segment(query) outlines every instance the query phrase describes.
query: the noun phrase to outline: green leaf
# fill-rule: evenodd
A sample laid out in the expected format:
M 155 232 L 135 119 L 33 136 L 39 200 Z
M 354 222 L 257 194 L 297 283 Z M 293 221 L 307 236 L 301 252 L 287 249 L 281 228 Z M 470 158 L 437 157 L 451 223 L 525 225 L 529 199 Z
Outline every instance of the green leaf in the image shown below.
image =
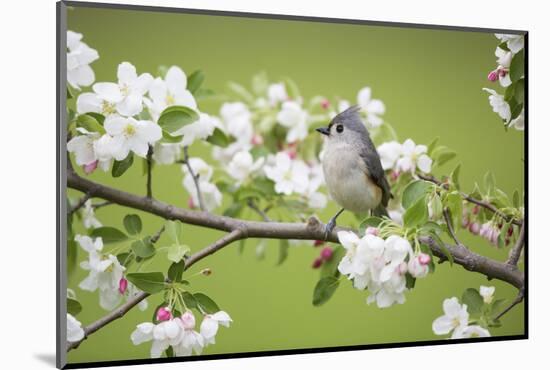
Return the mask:
M 418 199 L 425 196 L 433 187 L 432 183 L 422 180 L 417 180 L 412 182 L 407 185 L 403 192 L 402 200 L 402 204 L 405 209 L 407 209 L 417 202 Z
M 514 98 L 518 104 L 519 104 L 523 105 L 524 101 L 525 86 L 524 85 L 524 78 L 522 78 L 515 83 L 514 94 Z
M 457 153 L 452 151 L 447 151 L 449 152 L 445 152 L 439 155 L 437 159 L 437 165 L 440 166 L 444 165 L 446 163 L 456 157 Z
M 200 88 L 194 93 L 195 99 L 200 100 L 209 98 L 215 96 L 215 92 L 212 89 Z
M 238 98 L 241 100 L 243 100 L 249 104 L 251 104 L 254 102 L 254 98 L 252 94 L 244 87 L 241 85 L 237 83 L 229 81 L 227 84 L 228 89 Z
M 192 109 L 187 107 L 181 106 L 170 106 L 165 109 L 161 114 L 157 122 L 162 129 L 169 134 L 173 134 L 184 126 L 193 123 L 199 119 L 199 115 Z
M 462 303 L 467 305 L 467 309 L 470 315 L 476 315 L 480 313 L 484 302 L 482 297 L 476 289 L 472 288 L 467 288 L 464 292 L 462 296 Z
M 494 316 L 498 314 L 503 310 L 503 306 L 506 301 L 506 299 L 496 299 L 498 300 L 494 300 L 491 304 L 490 311 L 490 315 L 493 316 Z
M 191 93 L 195 94 L 195 92 L 199 89 L 203 82 L 205 78 L 204 72 L 200 71 L 202 70 L 198 70 L 194 72 L 188 77 L 187 84 L 187 88 Z
M 99 113 L 93 112 L 88 112 L 87 115 L 93 117 L 99 124 L 103 126 L 105 120 L 105 116 Z
M 143 291 L 150 294 L 154 294 L 164 290 L 165 285 L 164 276 L 161 272 L 149 272 L 145 273 L 128 273 L 126 276 L 128 280 L 138 288 Z
M 428 221 L 428 212 L 426 202 L 426 194 L 422 197 L 417 199 L 413 206 L 409 207 L 405 212 L 403 217 L 404 225 L 410 228 L 419 226 L 423 224 Z
M 461 195 L 457 192 L 452 192 L 447 195 L 446 200 L 446 205 L 450 213 L 453 226 L 454 230 L 458 231 L 462 223 L 462 199 Z
M 104 244 L 116 243 L 121 242 L 127 240 L 128 236 L 121 231 L 113 227 L 105 226 L 94 229 L 91 231 L 90 236 L 93 238 L 101 237 Z
M 123 175 L 132 165 L 134 160 L 134 156 L 132 152 L 130 152 L 126 158 L 124 160 L 120 161 L 115 160 L 113 164 L 112 170 L 111 172 L 113 177 L 119 177 Z
M 190 293 L 186 291 L 182 293 L 182 297 L 184 301 L 184 302 L 188 309 L 193 309 L 198 307 L 198 303 L 195 297 Z
M 170 220 L 165 222 L 165 232 L 166 234 L 174 243 L 178 245 L 182 245 L 183 243 L 184 238 L 183 225 L 180 221 L 174 220 L 176 221 Z
M 489 170 L 484 176 L 484 184 L 487 194 L 491 194 L 494 192 L 495 184 L 495 179 L 493 174 Z
M 253 92 L 257 95 L 266 95 L 269 84 L 268 78 L 266 73 L 267 72 L 263 71 L 262 72 L 255 74 L 252 79 L 252 88 Z
M 172 263 L 169 268 L 167 273 L 168 277 L 171 281 L 179 282 L 181 280 L 183 272 L 185 268 L 185 265 L 183 261 L 182 262 Z
M 215 145 L 224 148 L 226 147 L 233 142 L 223 131 L 218 128 L 215 128 L 213 133 L 205 140 L 208 142 L 213 145 Z
M 83 114 L 78 116 L 76 122 L 78 127 L 80 127 L 85 129 L 90 132 L 96 132 L 102 135 L 106 132 L 105 131 L 104 127 L 99 123 L 97 119 L 88 114 Z
M 125 252 L 123 253 L 121 253 L 116 256 L 118 260 L 118 261 L 122 266 L 126 267 L 130 265 L 134 258 L 134 254 L 133 253 Z
M 156 250 L 148 238 L 140 240 L 135 241 L 131 244 L 131 248 L 136 256 L 142 258 L 148 258 L 152 256 L 156 253 Z
M 428 155 L 431 156 L 439 140 L 439 137 L 437 137 L 432 140 L 432 141 L 428 146 Z
M 368 227 L 373 227 L 377 228 L 383 220 L 382 218 L 374 216 L 369 216 L 362 221 L 359 226 L 359 230 L 363 235 Z
M 283 79 L 286 88 L 287 94 L 288 94 L 290 98 L 295 99 L 302 97 L 301 96 L 299 89 L 296 83 L 290 78 L 287 77 Z
M 430 203 L 431 208 L 432 212 L 432 219 L 434 220 L 438 220 L 441 218 L 443 211 L 443 207 L 441 199 L 439 195 L 435 193 L 434 193 Z
M 446 245 L 441 239 L 437 233 L 433 232 L 428 234 L 429 238 L 430 236 L 440 248 L 443 253 L 450 264 L 452 266 L 454 262 L 454 259 L 447 247 Z
M 126 230 L 130 235 L 136 235 L 140 233 L 142 229 L 142 222 L 140 218 L 137 214 L 129 214 L 124 217 L 123 223 Z
M 328 276 L 320 279 L 317 283 L 314 289 L 312 302 L 314 306 L 319 306 L 327 302 L 332 296 L 338 287 L 339 285 L 339 279 L 333 276 Z
M 288 255 L 289 245 L 289 241 L 285 239 L 280 239 L 279 246 L 279 254 L 278 258 L 277 265 L 280 265 L 287 259 Z
M 524 54 L 523 50 L 513 56 L 510 66 L 510 77 L 512 81 L 513 82 L 517 81 L 522 77 L 524 76 Z
M 184 136 L 173 136 L 169 133 L 163 130 L 162 133 L 162 137 L 161 142 L 166 143 L 179 143 L 182 141 L 182 137 Z
M 516 208 L 520 207 L 520 198 L 518 190 L 515 190 L 513 194 L 513 206 Z
M 168 246 L 168 251 L 167 256 L 169 260 L 175 263 L 176 263 L 182 260 L 186 253 L 190 251 L 189 247 L 185 245 L 181 245 L 175 244 L 169 247 Z
M 232 203 L 228 208 L 224 210 L 223 215 L 228 217 L 232 217 L 234 218 L 239 216 L 242 211 L 244 207 L 245 206 L 241 203 Z
M 321 277 L 325 277 L 330 276 L 338 277 L 339 275 L 338 269 L 338 265 L 342 259 L 346 255 L 346 251 L 340 244 L 333 249 L 333 253 L 331 259 L 323 263 L 320 270 Z
M 451 175 L 451 179 L 453 183 L 456 187 L 458 189 L 460 189 L 459 180 L 460 171 L 461 167 L 461 163 L 459 163 L 452 172 Z
M 415 285 L 416 280 L 413 276 L 408 273 L 405 274 L 406 282 L 406 287 L 409 289 L 413 289 Z
M 82 309 L 82 306 L 79 301 L 76 300 L 71 298 L 67 298 L 67 313 L 68 313 L 74 316 L 78 315 L 78 313 L 80 313 Z
M 217 304 L 210 298 L 204 294 L 202 293 L 195 293 L 193 295 L 197 303 L 197 305 L 200 309 L 202 311 L 209 314 L 212 314 L 216 312 L 221 311 L 220 310 Z

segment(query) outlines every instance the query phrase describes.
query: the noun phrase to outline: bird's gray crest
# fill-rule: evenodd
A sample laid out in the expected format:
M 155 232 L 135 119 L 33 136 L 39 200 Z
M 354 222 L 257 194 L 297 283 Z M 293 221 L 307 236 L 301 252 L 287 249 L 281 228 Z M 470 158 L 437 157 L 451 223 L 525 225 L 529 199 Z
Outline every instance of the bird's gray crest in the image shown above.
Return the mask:
M 334 124 L 343 124 L 346 128 L 363 133 L 367 133 L 365 126 L 361 118 L 360 113 L 361 107 L 357 105 L 353 105 L 340 113 L 333 118 L 330 124 L 331 127 Z

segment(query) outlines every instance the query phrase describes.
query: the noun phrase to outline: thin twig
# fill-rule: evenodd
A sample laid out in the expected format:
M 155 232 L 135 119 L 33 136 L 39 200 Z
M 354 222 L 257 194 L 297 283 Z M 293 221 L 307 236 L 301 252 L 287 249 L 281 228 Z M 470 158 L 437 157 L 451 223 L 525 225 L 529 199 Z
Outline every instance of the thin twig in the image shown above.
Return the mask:
M 88 192 L 84 194 L 72 208 L 68 211 L 68 215 L 70 216 L 71 215 L 80 209 L 92 196 L 91 192 Z
M 76 348 L 93 333 L 112 322 L 122 317 L 135 306 L 151 295 L 145 292 L 141 292 L 113 311 L 89 325 L 83 328 L 85 334 L 82 340 L 71 342 L 67 342 L 67 352 Z M 235 241 L 246 237 L 246 230 L 242 229 L 235 229 L 218 240 L 194 254 L 185 260 L 185 269 L 189 268 L 194 264 L 207 256 L 212 254 Z M 151 242 L 156 237 L 155 243 L 165 227 L 162 227 L 156 235 L 151 238 Z
M 499 314 L 495 317 L 495 321 L 499 319 L 508 312 L 514 307 L 518 304 L 522 302 L 524 298 L 524 290 L 525 289 L 521 288 L 513 302 L 507 307 Z
M 150 238 L 150 242 L 153 243 L 153 244 L 157 242 L 160 237 L 165 230 L 165 226 L 164 225 Z
M 104 201 L 104 202 L 93 204 L 92 203 L 92 207 L 96 210 L 100 208 L 102 208 L 106 206 L 112 205 L 115 203 L 108 201 Z
M 149 146 L 146 159 L 147 163 L 147 193 L 146 193 L 148 198 L 152 198 L 152 169 L 153 161 L 152 163 L 153 148 L 150 144 Z
M 523 220 L 516 219 L 503 213 L 496 207 L 492 204 L 488 202 L 483 201 L 470 196 L 464 192 L 460 192 L 461 197 L 469 202 L 485 208 L 501 217 L 507 221 L 507 222 L 511 222 L 518 226 L 522 226 Z M 448 188 L 448 185 L 440 181 L 433 176 L 429 175 L 418 174 L 418 177 L 422 179 L 444 187 L 444 188 Z
M 183 163 L 187 166 L 188 171 L 192 178 L 196 189 L 198 201 L 199 201 L 199 206 L 202 211 L 206 211 L 206 209 L 200 188 L 199 179 L 199 174 L 195 174 L 193 169 L 191 166 L 189 161 L 188 148 L 186 145 L 183 149 L 184 155 Z
M 443 216 L 444 216 L 449 233 L 457 246 L 462 245 L 463 245 L 459 240 L 456 235 L 454 229 L 451 218 L 449 212 L 447 208 L 446 207 L 443 211 Z
M 525 224 L 524 222 L 520 228 L 520 231 L 518 237 L 518 238 L 514 246 L 510 251 L 508 259 L 506 263 L 510 265 L 517 266 L 522 250 L 523 247 L 525 243 Z
M 266 213 L 266 212 L 260 209 L 253 200 L 250 199 L 247 203 L 249 207 L 257 213 L 264 221 L 268 222 L 272 221 L 271 220 L 267 214 Z

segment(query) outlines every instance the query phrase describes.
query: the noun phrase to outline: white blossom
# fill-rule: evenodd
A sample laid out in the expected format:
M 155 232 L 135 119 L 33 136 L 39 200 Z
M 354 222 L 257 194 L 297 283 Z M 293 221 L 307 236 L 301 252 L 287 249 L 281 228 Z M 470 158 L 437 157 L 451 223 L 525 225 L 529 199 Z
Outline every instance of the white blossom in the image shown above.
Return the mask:
M 519 115 L 514 119 L 510 121 L 509 127 L 512 127 L 520 131 L 524 131 L 525 127 L 524 110 L 524 108 L 523 108 Z
M 506 42 L 508 49 L 514 54 L 519 52 L 524 46 L 524 39 L 523 35 L 505 34 L 495 34 L 496 37 L 502 42 Z
M 276 106 L 276 105 L 285 101 L 288 100 L 288 95 L 286 91 L 286 88 L 284 83 L 280 82 L 281 83 L 274 83 L 269 85 L 267 91 L 268 100 L 270 105 L 272 106 Z
M 491 337 L 490 332 L 486 329 L 478 325 L 469 325 L 469 326 L 458 328 L 453 332 L 452 339 L 472 338 L 485 337 Z
M 200 158 L 190 158 L 189 163 L 195 175 L 198 175 L 198 183 L 202 197 L 206 210 L 211 211 L 221 205 L 222 201 L 222 195 L 218 188 L 213 183 L 209 182 L 212 176 L 213 171 L 212 167 L 207 164 Z M 197 189 L 193 178 L 186 165 L 182 165 L 182 169 L 184 173 L 183 186 L 191 196 L 194 205 L 200 205 Z
M 180 154 L 181 150 L 181 145 L 178 143 L 165 143 L 157 142 L 153 149 L 153 159 L 156 163 L 165 165 L 169 164 L 173 164 L 178 158 Z
M 253 130 L 250 111 L 246 105 L 240 102 L 235 102 L 233 103 L 224 103 L 220 110 L 220 114 L 222 121 L 222 125 L 227 133 L 237 139 L 237 141 L 250 143 L 253 135 Z
M 234 179 L 237 180 L 238 185 L 243 183 L 249 178 L 251 174 L 255 172 L 261 168 L 266 158 L 261 157 L 254 161 L 252 156 L 248 150 L 243 150 L 236 153 L 226 168 L 226 172 Z
M 511 110 L 509 104 L 504 100 L 504 96 L 499 94 L 494 90 L 487 88 L 483 88 L 483 90 L 489 93 L 489 101 L 494 113 L 495 111 L 500 117 L 500 118 L 507 122 L 511 119 Z
M 377 147 L 377 151 L 380 157 L 381 163 L 384 170 L 388 170 L 394 168 L 396 164 L 397 160 L 402 154 L 402 145 L 396 141 L 389 141 L 391 142 L 386 142 Z
M 489 287 L 485 286 L 480 286 L 480 291 L 479 289 L 480 294 L 483 298 L 484 302 L 485 303 L 489 304 L 492 303 L 494 297 L 495 287 L 493 286 Z
M 229 315 L 224 311 L 219 311 L 215 313 L 210 315 L 205 315 L 200 327 L 200 333 L 204 339 L 205 345 L 211 344 L 215 344 L 215 336 L 217 333 L 220 324 L 228 328 L 232 320 Z
M 308 185 L 303 195 L 306 197 L 308 203 L 308 207 L 318 209 L 325 209 L 327 202 L 327 197 L 322 192 L 318 191 L 321 186 L 325 183 L 324 178 L 324 174 L 322 168 L 322 166 L 318 163 L 310 166 L 309 171 Z
M 175 105 L 188 107 L 192 109 L 197 109 L 197 104 L 192 94 L 187 88 L 187 77 L 184 71 L 180 68 L 176 66 L 171 66 L 168 70 L 164 79 L 159 77 L 153 80 L 149 87 L 148 93 L 152 100 L 145 100 L 145 102 L 148 107 L 152 117 L 156 121 L 165 108 Z
M 499 65 L 495 71 L 498 77 L 500 85 L 504 87 L 507 87 L 512 84 L 510 77 L 509 70 L 511 62 L 513 55 L 511 51 L 506 51 L 498 47 L 497 47 L 495 51 L 495 55 L 497 58 L 497 62 Z
M 303 194 L 307 189 L 308 185 L 308 173 L 309 171 L 307 166 L 302 160 L 292 160 L 288 154 L 284 152 L 279 152 L 275 157 L 275 165 L 264 165 L 264 172 L 268 178 L 275 182 L 275 191 L 280 194 L 290 195 L 293 193 Z
M 69 30 L 67 33 L 67 82 L 73 87 L 78 89 L 82 86 L 89 86 L 95 81 L 95 75 L 89 64 L 98 59 L 99 56 L 96 50 L 89 47 L 88 45 L 81 41 L 83 35 Z
M 128 155 L 130 151 L 141 157 L 145 158 L 147 154 L 149 146 L 153 144 L 162 137 L 162 132 L 161 127 L 151 121 L 143 120 L 137 120 L 132 117 L 110 116 L 105 119 L 104 126 L 107 133 L 114 138 L 111 143 L 111 153 L 114 158 L 119 161 L 125 159 Z
M 196 140 L 200 140 L 205 139 L 212 135 L 215 129 L 219 124 L 215 118 L 208 115 L 204 113 L 199 113 L 199 119 L 192 123 L 185 125 L 176 131 L 171 134 L 174 136 L 178 136 L 183 135 L 183 138 L 181 142 L 181 146 L 190 146 Z
M 377 99 L 371 99 L 372 92 L 370 87 L 364 87 L 358 92 L 357 99 L 358 104 L 367 115 L 366 123 L 371 127 L 376 127 L 380 126 L 383 122 L 382 118 L 379 116 L 385 114 L 385 105 L 381 100 Z
M 144 73 L 138 76 L 135 68 L 130 62 L 124 62 L 119 64 L 117 73 L 118 83 L 104 82 L 93 84 L 93 91 L 97 94 L 97 98 L 102 102 L 106 102 L 115 106 L 117 112 L 124 116 L 133 116 L 139 114 L 143 108 L 143 95 L 147 92 L 152 81 L 152 76 L 148 73 Z
M 75 160 L 77 165 L 82 166 L 90 164 L 98 160 L 97 156 L 94 149 L 94 142 L 99 139 L 100 133 L 90 132 L 82 128 L 78 128 L 79 135 L 73 137 L 67 144 L 67 151 L 75 154 Z
M 71 315 L 72 314 L 67 313 L 67 338 L 66 338 L 68 342 L 75 342 L 83 339 L 85 335 L 81 322 Z
M 84 205 L 81 212 L 83 225 L 86 229 L 94 228 L 98 228 L 102 226 L 101 222 L 95 217 L 95 214 L 91 199 L 88 199 L 84 204 Z
M 308 114 L 300 105 L 300 104 L 294 101 L 287 101 L 282 104 L 281 109 L 277 114 L 277 122 L 288 129 L 286 140 L 289 143 L 293 143 L 305 139 L 308 134 Z
M 195 326 L 195 319 L 193 315 L 190 311 L 186 311 L 180 318 L 176 320 L 180 328 L 180 332 L 177 344 L 173 346 L 175 355 L 178 356 L 190 356 L 193 351 L 197 354 L 201 354 L 205 344 L 205 340 L 201 334 L 194 330 Z
M 89 274 L 84 280 L 80 282 L 79 287 L 84 290 L 93 292 L 99 289 L 100 299 L 100 306 L 107 310 L 113 309 L 120 301 L 121 296 L 118 290 L 120 280 L 123 276 L 125 269 L 119 262 L 117 258 L 109 253 L 108 257 L 101 254 L 103 247 L 102 238 L 99 237 L 94 240 L 88 236 L 76 235 L 75 239 L 85 251 L 89 253 L 88 260 L 81 262 L 80 266 L 85 270 L 89 270 Z
M 416 145 L 413 140 L 407 139 L 401 147 L 401 157 L 396 161 L 396 166 L 399 171 L 408 172 L 415 172 L 417 167 L 423 172 L 428 173 L 430 172 L 433 161 L 427 154 L 427 147 L 424 145 Z
M 440 316 L 433 322 L 432 327 L 433 332 L 437 335 L 444 335 L 453 332 L 453 338 L 462 334 L 462 332 L 468 323 L 469 315 L 467 311 L 467 306 L 464 304 L 461 305 L 456 297 L 444 299 L 443 306 L 444 315 Z

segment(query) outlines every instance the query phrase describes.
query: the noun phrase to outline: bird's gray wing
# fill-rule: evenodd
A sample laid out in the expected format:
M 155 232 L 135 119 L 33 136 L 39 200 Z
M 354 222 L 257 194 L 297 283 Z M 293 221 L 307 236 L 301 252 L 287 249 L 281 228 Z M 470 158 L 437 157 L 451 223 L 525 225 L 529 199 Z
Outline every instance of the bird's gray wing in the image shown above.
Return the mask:
M 390 198 L 394 198 L 393 197 L 390 186 L 386 178 L 385 173 L 382 167 L 379 156 L 376 150 L 369 137 L 369 145 L 363 148 L 360 153 L 361 158 L 364 160 L 367 166 L 369 173 L 368 175 L 373 182 L 382 189 L 382 206 L 387 207 Z

